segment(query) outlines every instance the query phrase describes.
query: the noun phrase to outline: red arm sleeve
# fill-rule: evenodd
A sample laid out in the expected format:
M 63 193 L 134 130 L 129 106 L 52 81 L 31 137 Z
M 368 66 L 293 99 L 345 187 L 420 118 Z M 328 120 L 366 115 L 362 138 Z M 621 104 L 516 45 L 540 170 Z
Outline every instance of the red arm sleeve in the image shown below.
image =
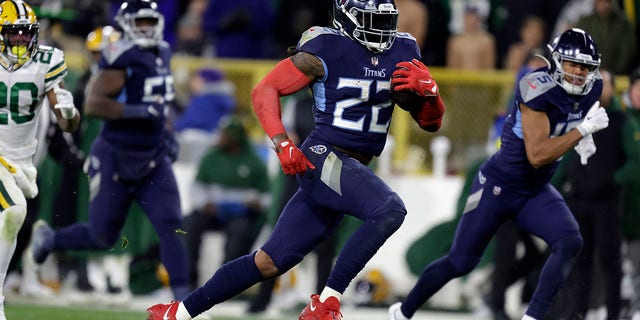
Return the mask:
M 444 114 L 445 110 L 445 106 L 443 101 L 440 95 L 437 95 L 436 99 L 427 99 L 419 110 L 413 111 L 410 113 L 412 117 L 421 128 L 426 131 L 431 132 L 435 132 L 439 130 L 441 126 L 442 118 Z
M 291 59 L 284 59 L 277 64 L 256 86 L 252 91 L 251 96 L 255 113 L 267 135 L 271 138 L 276 135 L 286 133 L 281 118 L 281 108 L 280 97 L 292 94 L 302 89 L 312 81 L 305 74 L 294 65 Z

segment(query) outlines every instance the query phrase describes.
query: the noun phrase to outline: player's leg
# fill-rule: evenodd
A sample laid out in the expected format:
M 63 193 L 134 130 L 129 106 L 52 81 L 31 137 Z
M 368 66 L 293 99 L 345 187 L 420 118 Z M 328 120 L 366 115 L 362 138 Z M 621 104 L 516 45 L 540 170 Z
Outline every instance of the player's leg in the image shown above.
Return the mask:
M 562 286 L 554 298 L 552 305 L 545 318 L 554 319 L 576 319 L 585 318 L 588 308 L 590 292 L 592 291 L 592 283 L 591 279 L 594 273 L 594 265 L 596 238 L 595 226 L 596 222 L 594 214 L 601 213 L 594 207 L 593 203 L 571 199 L 566 199 L 567 205 L 571 208 L 574 217 L 578 223 L 583 242 L 582 248 L 576 258 L 575 262 Z
M 92 148 L 92 153 L 88 160 L 88 173 L 90 180 L 89 184 L 90 188 L 89 221 L 76 223 L 53 232 L 49 226 L 41 220 L 34 225 L 33 238 L 33 254 L 37 263 L 42 263 L 51 251 L 90 249 L 109 249 L 119 238 L 119 234 L 127 215 L 132 199 L 128 187 L 115 178 L 114 164 L 110 146 L 100 138 L 97 138 Z
M 299 180 L 307 180 L 301 185 L 303 189 L 311 189 L 310 196 L 317 202 L 337 212 L 343 212 L 364 221 L 349 237 L 336 258 L 336 262 L 327 279 L 326 286 L 336 292 L 330 292 L 339 298 L 351 282 L 370 260 L 391 235 L 400 227 L 406 215 L 406 208 L 400 197 L 369 168 L 352 158 L 336 152 L 337 157 L 333 157 L 330 149 L 329 154 L 323 163 L 323 171 L 340 172 L 334 175 L 317 174 L 312 178 L 317 180 L 312 189 L 308 182 L 311 178 L 304 176 Z M 327 297 L 324 289 L 321 295 L 321 300 Z
M 3 166 L 0 166 L 0 269 L 0 285 L 4 286 L 4 283 L 9 264 L 14 253 L 17 241 L 17 234 L 21 227 L 26 216 L 26 200 L 21 190 L 16 184 L 14 176 L 11 171 L 12 167 Z M 4 291 L 0 296 L 0 319 L 5 320 L 3 303 L 4 301 Z
M 211 230 L 220 229 L 216 216 L 199 210 L 195 210 L 183 218 L 183 226 L 186 233 L 185 236 L 185 240 L 189 265 L 188 264 L 189 284 L 192 290 L 199 286 L 198 282 L 199 270 L 198 266 L 200 261 L 200 251 L 204 233 Z
M 276 276 L 285 272 L 297 264 L 321 241 L 326 238 L 339 222 L 342 217 L 342 214 L 322 214 L 320 208 L 303 193 L 299 191 L 291 199 L 280 216 L 269 238 L 258 252 L 240 257 L 222 265 L 204 285 L 194 291 L 185 299 L 183 304 L 188 313 L 195 316 L 235 296 L 257 283 Z
M 594 216 L 596 220 L 596 234 L 597 236 L 596 245 L 599 255 L 599 262 L 602 267 L 603 274 L 605 281 L 606 303 L 608 319 L 618 319 L 620 315 L 622 307 L 621 290 L 621 284 L 623 275 L 622 260 L 622 230 L 619 217 L 622 216 L 623 209 L 621 205 L 617 200 L 612 203 L 608 203 L 594 208 Z
M 553 299 L 566 278 L 573 265 L 575 258 L 582 246 L 583 241 L 576 221 L 558 191 L 552 185 L 548 185 L 527 203 L 517 215 L 516 220 L 521 227 L 544 240 L 550 247 L 550 254 L 539 276 L 539 281 L 526 313 L 526 315 L 534 319 L 542 319 L 550 307 Z
M 451 249 L 447 255 L 431 263 L 424 269 L 414 287 L 403 301 L 400 307 L 396 307 L 396 319 L 411 318 L 422 305 L 452 279 L 465 275 L 474 269 L 479 262 L 489 242 L 510 212 L 516 212 L 519 201 L 518 195 L 510 194 L 495 184 L 492 179 L 488 179 L 481 185 L 477 177 L 470 191 L 462 217 L 457 227 Z M 401 310 L 401 315 L 397 313 Z
M 136 195 L 136 201 L 149 218 L 159 238 L 160 258 L 168 273 L 172 290 L 175 298 L 181 300 L 185 298 L 189 291 L 188 276 L 188 259 L 184 236 L 182 234 L 182 214 L 178 186 L 169 160 L 159 163 L 156 169 L 139 188 Z

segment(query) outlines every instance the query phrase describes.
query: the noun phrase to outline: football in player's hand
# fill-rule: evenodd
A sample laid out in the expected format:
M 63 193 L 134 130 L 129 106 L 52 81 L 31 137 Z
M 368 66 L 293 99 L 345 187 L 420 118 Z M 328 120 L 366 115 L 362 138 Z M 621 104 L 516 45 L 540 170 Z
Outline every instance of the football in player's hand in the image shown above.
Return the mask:
M 392 101 L 405 111 L 411 111 L 420 109 L 424 102 L 425 98 L 421 96 L 414 91 L 405 89 L 406 90 L 396 90 L 392 87 L 391 91 L 391 95 Z

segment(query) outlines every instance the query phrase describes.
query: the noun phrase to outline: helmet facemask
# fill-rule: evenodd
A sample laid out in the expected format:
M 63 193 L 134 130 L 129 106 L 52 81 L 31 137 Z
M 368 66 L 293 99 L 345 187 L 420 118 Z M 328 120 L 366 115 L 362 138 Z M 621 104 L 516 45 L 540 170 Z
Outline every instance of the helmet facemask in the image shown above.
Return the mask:
M 552 56 L 555 66 L 553 74 L 554 79 L 567 93 L 577 95 L 585 95 L 591 90 L 596 80 L 597 71 L 599 66 L 599 62 L 588 62 L 585 60 L 579 60 L 568 57 L 564 57 L 555 51 Z M 563 62 L 570 61 L 587 67 L 589 71 L 586 76 L 583 76 L 566 72 L 563 67 Z
M 395 39 L 397 31 L 398 12 L 392 3 L 381 3 L 377 8 L 373 7 L 362 8 L 354 6 L 348 6 L 350 1 L 346 1 L 343 5 L 336 4 L 334 7 L 334 18 L 333 23 L 336 28 L 340 29 L 343 33 L 359 42 L 373 52 L 381 52 L 391 48 Z
M 164 19 L 163 15 L 153 9 L 145 8 L 133 13 L 125 12 L 117 16 L 116 15 L 116 20 L 123 31 L 125 37 L 141 47 L 153 47 L 158 45 L 163 39 Z
M 37 24 L 25 24 L 3 25 L 0 32 L 0 40 L 2 43 L 2 53 L 14 67 L 23 65 L 34 55 L 37 44 L 39 26 Z

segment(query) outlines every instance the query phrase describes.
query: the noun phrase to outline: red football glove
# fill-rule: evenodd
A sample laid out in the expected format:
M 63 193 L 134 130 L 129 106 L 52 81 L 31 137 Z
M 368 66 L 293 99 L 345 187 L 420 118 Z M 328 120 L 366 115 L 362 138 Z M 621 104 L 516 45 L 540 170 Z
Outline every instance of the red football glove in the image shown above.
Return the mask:
M 438 95 L 438 86 L 430 74 L 429 69 L 420 61 L 416 59 L 412 59 L 414 60 L 401 62 L 396 65 L 396 70 L 393 72 L 391 82 L 392 86 L 396 91 L 409 90 L 413 91 L 424 97 L 429 97 Z
M 293 143 L 291 139 L 287 139 L 280 142 L 276 148 L 276 152 L 281 164 L 283 171 L 286 175 L 294 175 L 300 173 L 304 173 L 308 168 L 315 169 L 315 167 L 307 158 L 299 148 Z

